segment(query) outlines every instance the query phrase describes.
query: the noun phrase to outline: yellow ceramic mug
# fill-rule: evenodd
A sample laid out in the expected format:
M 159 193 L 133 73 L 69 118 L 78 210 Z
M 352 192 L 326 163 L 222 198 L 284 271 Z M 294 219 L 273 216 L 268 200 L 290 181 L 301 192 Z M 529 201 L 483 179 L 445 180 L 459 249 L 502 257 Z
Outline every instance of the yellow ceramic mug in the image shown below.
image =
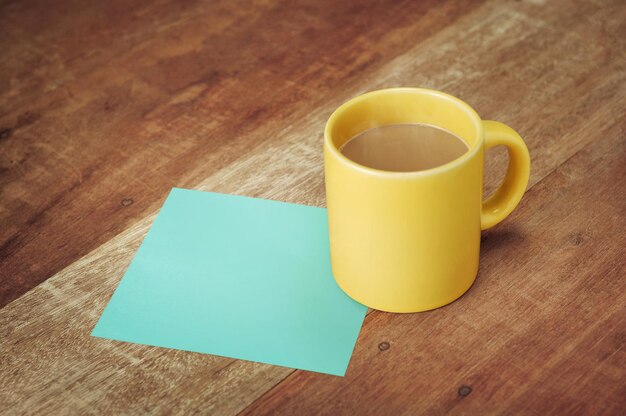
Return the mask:
M 324 146 L 326 187 L 332 269 L 337 283 L 352 298 L 371 308 L 392 312 L 416 312 L 436 308 L 452 302 L 468 290 L 477 275 L 481 230 L 491 227 L 503 220 L 520 201 L 528 182 L 530 163 L 527 147 L 519 135 L 507 125 L 493 121 L 483 121 L 469 105 L 450 95 L 433 90 L 413 88 L 393 88 L 366 93 L 345 103 L 332 114 L 326 125 Z M 377 126 L 403 123 L 425 123 L 441 127 L 453 133 L 465 141 L 470 149 L 458 159 L 432 169 L 413 172 L 389 172 L 365 167 L 347 158 L 338 151 L 346 141 L 364 131 Z M 497 145 L 507 146 L 509 155 L 508 171 L 501 187 L 488 200 L 482 201 L 483 163 L 484 150 Z

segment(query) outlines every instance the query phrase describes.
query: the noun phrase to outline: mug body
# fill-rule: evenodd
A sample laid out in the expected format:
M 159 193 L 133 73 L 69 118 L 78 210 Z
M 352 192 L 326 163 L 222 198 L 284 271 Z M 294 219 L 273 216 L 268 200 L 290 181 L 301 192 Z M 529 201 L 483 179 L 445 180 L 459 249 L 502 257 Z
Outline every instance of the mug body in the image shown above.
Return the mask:
M 394 88 L 371 92 L 350 100 L 335 111 L 326 125 L 324 144 L 325 177 L 332 270 L 338 284 L 350 297 L 371 308 L 392 312 L 415 312 L 437 308 L 458 299 L 472 284 L 478 272 L 480 240 L 484 141 L 482 121 L 472 108 L 460 100 L 445 93 L 420 88 Z M 425 123 L 446 129 L 465 141 L 469 150 L 457 159 L 432 169 L 413 172 L 393 172 L 374 169 L 355 163 L 338 151 L 347 140 L 366 130 L 386 124 Z

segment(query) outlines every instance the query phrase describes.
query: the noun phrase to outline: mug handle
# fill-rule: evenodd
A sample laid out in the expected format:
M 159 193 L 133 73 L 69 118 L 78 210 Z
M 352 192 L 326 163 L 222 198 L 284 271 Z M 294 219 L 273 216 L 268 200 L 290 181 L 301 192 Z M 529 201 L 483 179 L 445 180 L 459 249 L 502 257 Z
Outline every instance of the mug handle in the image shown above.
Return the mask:
M 507 172 L 502 184 L 490 197 L 483 201 L 481 217 L 481 229 L 484 230 L 494 226 L 506 218 L 520 202 L 529 180 L 530 166 L 530 159 L 527 147 L 523 140 L 516 131 L 504 124 L 496 121 L 483 120 L 485 151 L 497 145 L 507 146 L 509 161 Z

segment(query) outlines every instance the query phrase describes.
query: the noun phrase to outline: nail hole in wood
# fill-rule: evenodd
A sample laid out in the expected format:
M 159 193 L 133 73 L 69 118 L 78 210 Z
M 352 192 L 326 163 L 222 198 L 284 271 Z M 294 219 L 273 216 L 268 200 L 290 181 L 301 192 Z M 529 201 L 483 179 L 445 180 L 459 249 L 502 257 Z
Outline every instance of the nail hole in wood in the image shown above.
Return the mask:
M 389 349 L 390 347 L 390 343 L 388 342 L 381 342 L 378 346 L 378 347 L 380 351 L 385 351 Z
M 8 128 L 6 128 L 0 130 L 0 140 L 2 140 L 6 139 L 10 137 L 12 133 L 12 129 Z
M 464 385 L 460 387 L 458 391 L 459 396 L 463 397 L 467 396 L 472 392 L 472 388 L 470 386 Z
M 134 202 L 132 198 L 125 198 L 121 201 L 121 205 L 125 207 L 127 207 L 133 204 L 133 202 Z

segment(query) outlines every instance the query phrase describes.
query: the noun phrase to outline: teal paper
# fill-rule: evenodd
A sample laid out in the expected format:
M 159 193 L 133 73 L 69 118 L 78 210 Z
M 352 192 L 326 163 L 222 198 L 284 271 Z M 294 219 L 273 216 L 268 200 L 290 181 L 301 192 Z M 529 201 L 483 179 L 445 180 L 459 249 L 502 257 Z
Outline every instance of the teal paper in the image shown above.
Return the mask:
M 366 307 L 350 299 L 335 283 L 330 266 L 326 209 L 252 198 L 174 188 L 170 194 L 92 333 L 97 337 L 224 356 L 343 376 L 345 372 L 366 312 Z

